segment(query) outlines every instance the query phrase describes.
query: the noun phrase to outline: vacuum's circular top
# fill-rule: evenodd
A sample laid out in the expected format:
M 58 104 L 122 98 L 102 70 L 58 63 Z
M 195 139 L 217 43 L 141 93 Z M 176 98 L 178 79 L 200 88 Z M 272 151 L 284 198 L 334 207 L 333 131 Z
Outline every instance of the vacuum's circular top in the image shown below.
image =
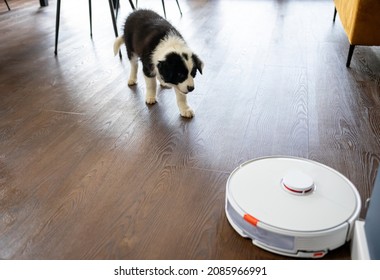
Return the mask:
M 359 195 L 355 187 L 348 179 L 338 172 L 322 164 L 310 160 L 290 157 L 266 157 L 244 163 L 232 172 L 227 183 L 227 192 L 228 200 L 243 213 L 247 214 L 264 223 L 279 229 L 304 232 L 328 230 L 346 222 L 357 212 Z

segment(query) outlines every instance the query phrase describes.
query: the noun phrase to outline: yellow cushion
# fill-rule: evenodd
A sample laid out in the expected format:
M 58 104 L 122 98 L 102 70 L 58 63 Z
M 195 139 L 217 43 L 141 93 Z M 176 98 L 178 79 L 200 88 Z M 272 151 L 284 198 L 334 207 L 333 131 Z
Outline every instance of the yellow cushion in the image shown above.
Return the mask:
M 380 45 L 380 0 L 334 0 L 335 6 L 349 41 L 353 45 Z

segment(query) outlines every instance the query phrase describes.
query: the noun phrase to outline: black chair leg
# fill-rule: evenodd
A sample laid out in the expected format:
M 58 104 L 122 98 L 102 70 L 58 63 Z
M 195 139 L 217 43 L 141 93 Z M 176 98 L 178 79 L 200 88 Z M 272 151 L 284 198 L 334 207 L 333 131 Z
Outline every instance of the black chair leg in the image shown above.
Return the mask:
M 117 20 L 119 9 L 120 4 L 119 0 L 113 0 L 114 8 L 115 12 L 115 16 Z
M 54 52 L 56 56 L 57 54 L 58 38 L 59 33 L 60 17 L 60 12 L 61 0 L 57 0 L 57 5 L 56 16 L 56 20 L 55 37 L 55 50 Z
M 178 0 L 176 0 L 176 2 L 180 12 L 180 14 L 182 17 L 182 13 Z
M 132 1 L 133 0 L 129 0 L 130 5 L 133 11 L 134 10 L 136 9 Z M 136 2 L 136 7 L 137 5 L 137 0 Z
M 162 4 L 165 18 L 166 18 L 166 13 L 164 0 L 162 0 Z
M 90 27 L 90 35 L 92 39 L 92 5 L 91 0 L 89 0 L 89 11 Z
M 335 6 L 334 11 L 333 22 L 335 22 L 337 13 L 337 10 Z
M 162 0 L 162 4 L 165 18 L 166 18 L 166 12 L 164 0 Z M 180 14 L 182 17 L 182 13 L 178 0 L 176 0 L 176 2 L 180 12 Z M 136 2 L 137 4 L 137 0 L 136 0 Z
M 57 54 L 58 40 L 59 35 L 60 19 L 60 14 L 61 0 L 57 0 L 56 18 L 55 39 L 55 48 L 54 52 L 56 56 Z M 117 25 L 116 24 L 116 19 L 114 11 L 113 0 L 109 0 L 109 3 L 112 21 L 115 34 L 116 37 L 118 37 Z M 91 0 L 89 0 L 89 7 L 90 27 L 90 34 L 92 38 L 92 4 Z M 133 6 L 132 0 L 129 0 L 130 3 L 133 10 L 135 9 L 134 4 Z M 119 52 L 119 55 L 121 59 L 122 57 L 121 52 Z
M 114 11 L 113 0 L 109 0 L 109 4 L 111 16 L 113 24 L 114 31 L 115 35 L 115 37 L 118 37 L 118 33 L 117 28 L 116 19 Z M 122 55 L 120 50 L 119 49 L 119 55 L 121 59 L 122 57 Z
M 120 1 L 118 0 L 113 0 L 115 4 L 114 3 L 114 8 L 116 11 L 116 20 L 118 16 L 118 13 L 120 5 Z M 129 0 L 130 5 L 133 11 L 134 10 L 136 9 L 134 4 L 133 4 L 132 0 Z M 137 0 L 136 1 L 136 8 L 137 6 Z
M 6 5 L 8 9 L 9 12 L 11 10 L 9 5 L 8 4 L 6 0 L 4 0 Z
M 355 45 L 350 45 L 349 49 L 348 56 L 346 64 L 347 69 L 349 66 L 350 68 L 350 64 L 352 56 L 354 51 Z
M 109 4 L 110 8 L 111 16 L 113 24 L 114 31 L 115 35 L 115 37 L 118 37 L 118 33 L 117 28 L 116 19 L 114 11 L 114 8 L 112 0 L 109 0 Z

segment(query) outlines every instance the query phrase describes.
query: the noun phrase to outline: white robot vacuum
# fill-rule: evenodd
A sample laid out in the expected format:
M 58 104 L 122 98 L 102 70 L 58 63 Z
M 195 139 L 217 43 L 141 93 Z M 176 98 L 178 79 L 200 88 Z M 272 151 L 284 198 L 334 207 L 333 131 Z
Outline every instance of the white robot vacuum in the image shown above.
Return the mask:
M 329 251 L 339 247 L 351 239 L 354 222 L 358 218 L 361 207 L 360 195 L 354 185 L 343 175 L 329 167 L 311 160 L 292 157 L 266 157 L 249 161 L 236 168 L 228 178 L 226 189 L 226 202 L 225 209 L 228 220 L 232 227 L 243 237 L 252 239 L 253 244 L 266 250 L 286 256 L 305 258 L 320 258 L 326 255 Z

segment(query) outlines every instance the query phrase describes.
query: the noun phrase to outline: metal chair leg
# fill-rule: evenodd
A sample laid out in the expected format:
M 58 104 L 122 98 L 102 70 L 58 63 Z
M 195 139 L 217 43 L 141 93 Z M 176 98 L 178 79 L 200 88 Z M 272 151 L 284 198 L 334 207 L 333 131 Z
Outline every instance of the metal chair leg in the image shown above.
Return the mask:
M 162 0 L 162 4 L 165 18 L 166 18 L 166 12 L 164 0 Z M 179 2 L 180 1 L 176 0 L 177 5 L 181 16 L 182 16 L 182 13 Z M 137 0 L 136 0 L 136 4 L 137 2 Z
M 335 6 L 334 11 L 333 22 L 335 22 L 337 13 L 337 10 Z
M 11 10 L 9 5 L 8 4 L 6 0 L 4 0 L 6 5 L 8 9 L 9 12 Z
M 54 52 L 56 56 L 57 54 L 58 39 L 59 33 L 60 17 L 60 12 L 61 0 L 57 0 L 57 5 L 56 16 L 56 20 L 55 37 L 55 50 Z
M 180 1 L 176 0 L 176 2 L 180 12 L 181 17 L 182 15 L 182 13 L 179 2 Z
M 116 19 L 114 11 L 113 0 L 109 0 L 109 4 L 111 16 L 113 24 L 114 31 L 115 35 L 115 37 L 118 37 L 118 33 L 117 28 Z M 119 56 L 121 60 L 122 56 L 120 49 L 119 51 Z
M 114 0 L 113 4 L 114 2 L 115 16 L 117 20 L 119 10 L 120 2 L 119 0 Z
M 60 20 L 60 16 L 61 0 L 57 0 L 56 18 L 55 39 L 55 48 L 54 52 L 56 56 L 57 55 L 57 51 L 59 34 Z M 115 15 L 114 10 L 113 0 L 109 0 L 109 3 L 112 21 L 115 34 L 116 37 L 118 37 L 118 34 Z M 89 8 L 90 28 L 90 34 L 92 38 L 92 4 L 91 0 L 89 0 Z M 130 3 L 133 10 L 135 9 L 134 4 L 133 6 L 132 0 L 129 0 Z M 121 59 L 122 57 L 121 52 L 119 52 L 119 55 Z
M 132 1 L 133 0 L 129 0 L 130 5 L 133 11 L 134 10 L 136 9 Z M 137 5 L 137 0 L 136 2 L 136 7 Z
M 166 13 L 164 0 L 162 0 L 162 4 L 165 18 L 166 18 Z
M 91 0 L 89 0 L 89 11 L 90 27 L 90 35 L 92 39 L 92 5 Z
M 347 68 L 350 67 L 350 64 L 352 56 L 354 51 L 355 45 L 352 45 L 350 44 L 348 55 L 346 65 Z

